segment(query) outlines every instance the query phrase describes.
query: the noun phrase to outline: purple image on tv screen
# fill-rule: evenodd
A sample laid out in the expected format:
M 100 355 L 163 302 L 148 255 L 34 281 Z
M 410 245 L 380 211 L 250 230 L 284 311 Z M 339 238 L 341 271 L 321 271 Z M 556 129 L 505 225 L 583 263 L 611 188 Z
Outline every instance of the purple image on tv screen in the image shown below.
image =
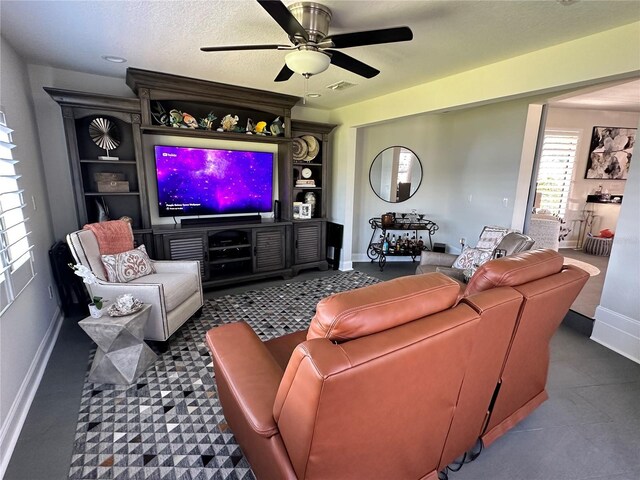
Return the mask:
M 163 146 L 155 146 L 155 153 L 158 193 L 159 216 L 172 216 L 266 212 L 271 212 L 273 179 L 273 154 L 266 152 L 241 151 Z

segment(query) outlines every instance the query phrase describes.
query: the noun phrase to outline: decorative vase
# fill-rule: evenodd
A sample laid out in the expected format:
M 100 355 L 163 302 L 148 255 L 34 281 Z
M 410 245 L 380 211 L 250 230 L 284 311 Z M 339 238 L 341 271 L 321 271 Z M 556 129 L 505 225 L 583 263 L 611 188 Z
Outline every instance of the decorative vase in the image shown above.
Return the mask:
M 311 216 L 315 218 L 316 197 L 314 193 L 312 192 L 306 192 L 304 196 L 304 203 L 310 204 L 311 206 Z
M 89 304 L 89 308 L 90 316 L 93 318 L 101 318 L 103 314 L 102 310 L 97 307 L 94 303 L 90 303 L 92 304 Z

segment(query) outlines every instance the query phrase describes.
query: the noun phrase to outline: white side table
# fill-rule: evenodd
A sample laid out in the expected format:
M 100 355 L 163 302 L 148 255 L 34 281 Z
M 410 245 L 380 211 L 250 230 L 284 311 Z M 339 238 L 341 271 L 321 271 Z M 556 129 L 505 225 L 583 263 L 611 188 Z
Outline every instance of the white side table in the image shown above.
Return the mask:
M 78 323 L 98 346 L 90 371 L 89 380 L 94 383 L 131 384 L 156 360 L 157 356 L 144 341 L 144 328 L 149 316 L 151 305 L 147 304 L 140 310 L 130 315 L 119 317 L 112 317 L 108 315 L 98 318 L 88 317 Z

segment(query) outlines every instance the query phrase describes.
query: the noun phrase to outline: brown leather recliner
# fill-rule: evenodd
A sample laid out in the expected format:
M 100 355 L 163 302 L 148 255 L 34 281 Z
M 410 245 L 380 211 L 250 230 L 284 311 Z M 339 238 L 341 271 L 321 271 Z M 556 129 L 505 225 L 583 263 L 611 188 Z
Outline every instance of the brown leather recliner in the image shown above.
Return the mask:
M 439 466 L 441 470 L 464 452 L 471 449 L 480 436 L 486 447 L 528 415 L 548 398 L 545 388 L 549 363 L 549 341 L 589 277 L 585 271 L 571 265 L 563 266 L 563 257 L 553 250 L 534 250 L 491 261 L 481 266 L 465 288 L 462 301 L 481 313 L 481 319 L 454 417 Z M 497 298 L 503 290 L 508 290 L 522 299 L 516 313 L 501 311 L 507 304 L 498 305 Z
M 559 288 L 569 295 L 556 277 L 569 278 L 577 285 L 582 277 L 579 269 L 563 269 L 561 257 L 553 252 L 536 251 L 489 262 L 478 271 L 482 275 L 469 284 L 464 299 L 457 283 L 440 274 L 405 277 L 329 297 L 320 302 L 308 332 L 300 332 L 262 343 L 245 323 L 228 324 L 208 331 L 207 340 L 213 357 L 219 396 L 227 420 L 258 479 L 329 478 L 380 478 L 435 479 L 439 470 L 474 445 L 476 439 L 490 428 L 504 430 L 505 422 L 519 419 L 524 405 L 534 405 L 545 392 L 536 379 L 543 369 L 533 367 L 536 386 L 522 389 L 511 379 L 512 361 L 521 368 L 517 327 L 531 324 L 522 291 L 536 304 L 540 284 Z M 501 414 L 490 417 L 489 407 L 497 385 L 501 385 L 496 402 Z M 560 301 L 552 320 L 567 313 Z M 539 364 L 545 363 L 546 346 L 535 343 L 542 351 Z M 504 261 L 522 257 L 520 264 Z

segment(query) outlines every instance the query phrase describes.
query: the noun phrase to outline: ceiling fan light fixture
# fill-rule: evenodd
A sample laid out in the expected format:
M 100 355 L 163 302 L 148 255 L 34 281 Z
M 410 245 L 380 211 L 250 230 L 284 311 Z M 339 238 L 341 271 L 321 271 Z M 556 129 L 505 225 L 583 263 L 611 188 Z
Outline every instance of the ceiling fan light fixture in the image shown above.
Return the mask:
M 294 72 L 304 76 L 315 75 L 324 71 L 329 67 L 331 59 L 328 55 L 315 50 L 297 50 L 290 53 L 285 56 L 285 62 L 288 68 Z

